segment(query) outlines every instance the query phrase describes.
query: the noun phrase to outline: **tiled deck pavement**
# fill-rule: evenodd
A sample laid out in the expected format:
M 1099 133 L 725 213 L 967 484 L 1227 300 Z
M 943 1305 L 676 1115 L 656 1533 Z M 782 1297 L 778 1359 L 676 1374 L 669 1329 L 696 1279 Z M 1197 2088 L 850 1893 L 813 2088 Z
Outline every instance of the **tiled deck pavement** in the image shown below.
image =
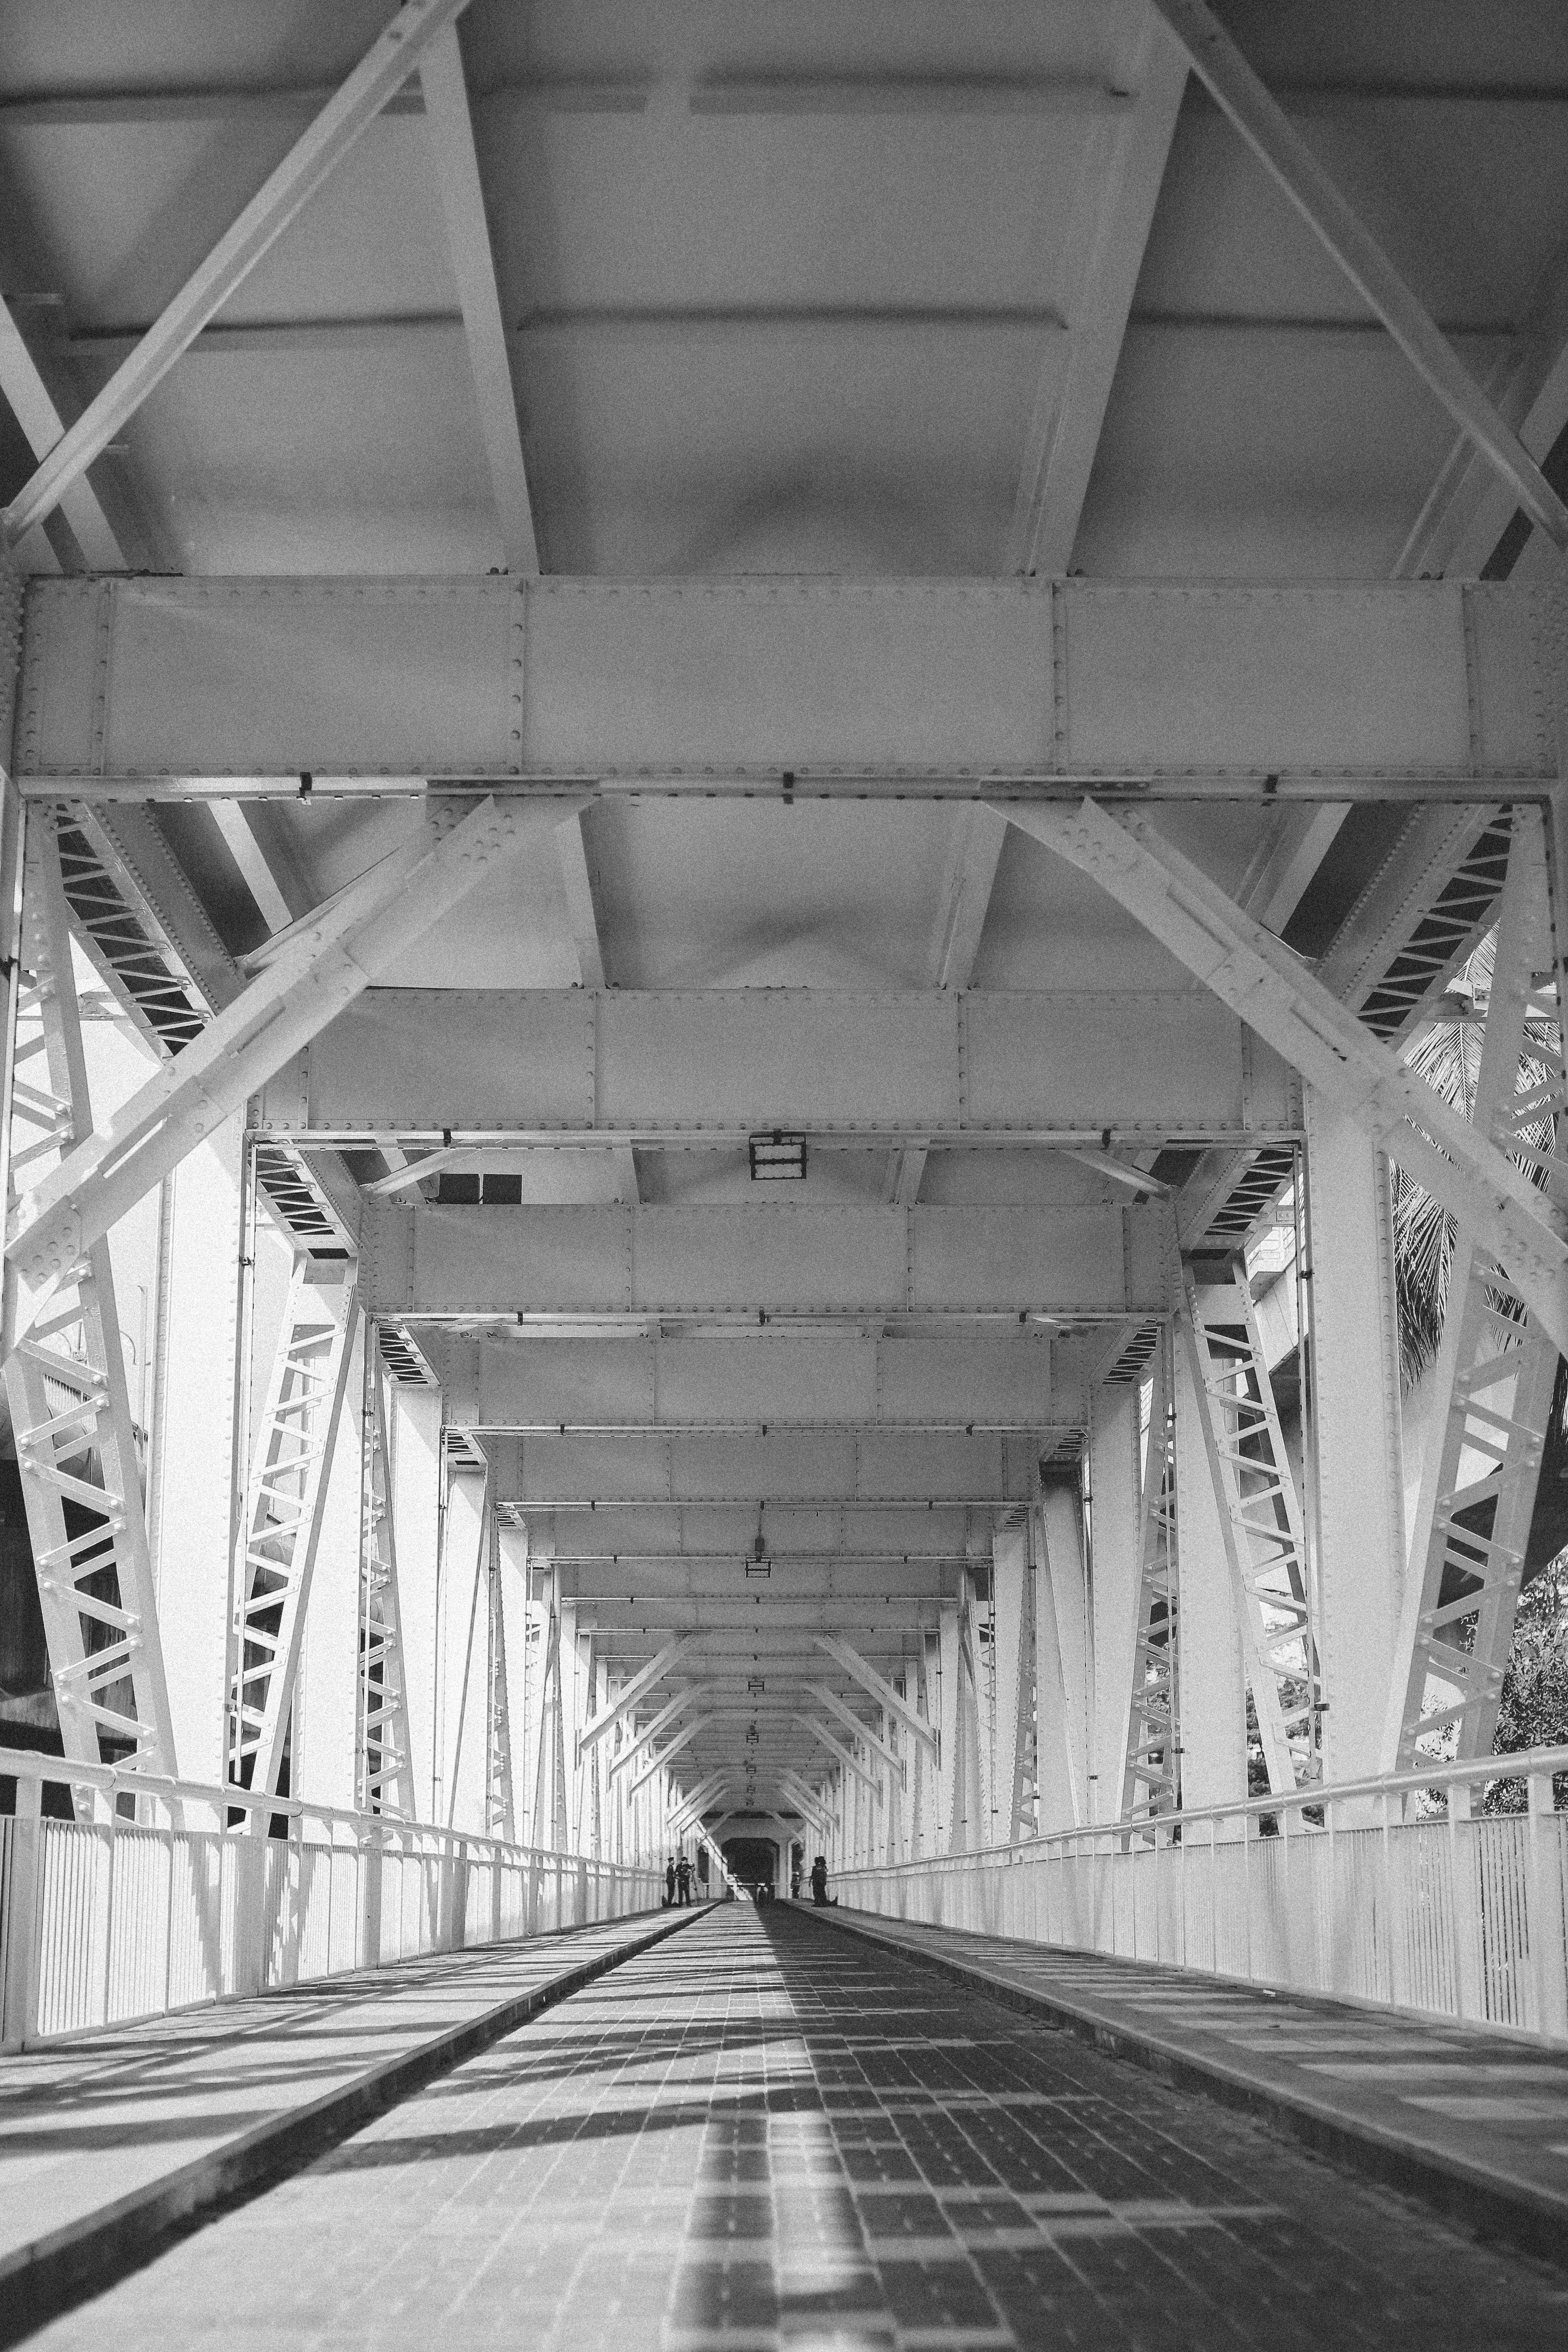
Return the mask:
M 1259 1988 L 1192 1972 L 841 1910 L 821 1924 L 891 1940 L 1035 1999 L 1114 2050 L 1133 2054 L 1190 2089 L 1200 2078 L 1224 2095 L 1282 2120 L 1327 2153 L 1345 2155 L 1399 2187 L 1422 2181 L 1447 2210 L 1491 2222 L 1568 2260 L 1568 2050 L 1487 2028 Z
M 1393 2192 L 1352 2180 L 1240 2114 L 1188 2095 L 900 1956 L 778 1907 L 762 1914 L 722 1906 L 466 2063 L 295 2176 L 167 2246 L 148 2267 L 44 2330 L 40 2347 L 528 2347 L 568 2351 L 921 2346 L 1267 2347 L 1273 2352 L 1406 2344 L 1541 2348 L 1568 2326 L 1568 2279 L 1525 2256 L 1476 2243 Z
M 53 2277 L 114 2255 L 110 2233 L 128 2235 L 207 2201 L 240 2178 L 256 2178 L 334 2111 L 345 2129 L 444 2061 L 510 2027 L 554 1986 L 670 1927 L 668 1916 L 654 1913 L 528 1941 L 441 1955 L 247 2000 L 195 2009 L 0 2059 L 0 2343 L 11 2336 L 28 2296 L 53 2294 Z

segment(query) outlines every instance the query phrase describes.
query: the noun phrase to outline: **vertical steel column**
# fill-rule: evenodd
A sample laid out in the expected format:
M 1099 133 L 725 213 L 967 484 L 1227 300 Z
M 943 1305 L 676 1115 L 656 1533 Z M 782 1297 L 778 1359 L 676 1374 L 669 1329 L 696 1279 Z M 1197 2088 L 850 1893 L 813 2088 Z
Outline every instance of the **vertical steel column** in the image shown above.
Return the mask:
M 1088 1613 L 1079 1494 L 1072 1486 L 1054 1481 L 1044 1487 L 1034 1517 L 1036 1559 L 1034 1580 L 1038 1832 L 1047 1833 L 1080 1827 L 1089 1820 Z
M 1172 1334 L 1163 1326 L 1153 1361 L 1140 1520 L 1140 1578 L 1134 1625 L 1134 1650 L 1119 1818 L 1145 1824 L 1179 1808 L 1181 1800 L 1179 1678 L 1179 1600 L 1175 1416 L 1172 1373 Z
M 1210 1456 L 1212 1443 L 1206 1401 L 1195 1380 L 1192 1348 L 1173 1341 L 1172 1375 L 1175 1403 L 1175 1463 L 1181 1558 L 1176 1603 L 1180 1665 L 1177 1727 L 1183 1804 L 1187 1808 L 1228 1802 L 1247 1793 L 1247 1684 L 1235 1573 L 1230 1561 L 1230 1528 L 1216 1496 Z
M 1011 1844 L 1020 1833 L 1026 1754 L 1033 1714 L 1034 1667 L 1032 1612 L 1027 1608 L 1028 1533 L 1023 1523 L 994 1528 L 992 1544 L 992 1608 L 991 1675 L 993 1727 L 988 1817 L 983 1826 L 983 1843 Z
M 500 1535 L 500 1517 L 492 1496 L 489 1517 L 488 1581 L 489 1592 L 488 1725 L 486 1827 L 489 1833 L 510 1843 L 516 1839 L 510 1697 Z
M 1437 1379 L 1437 1401 L 1447 1400 L 1439 1442 L 1428 1444 L 1384 1747 L 1387 1767 L 1400 1769 L 1434 1752 L 1479 1757 L 1491 1749 L 1556 1374 L 1557 1353 L 1496 1261 L 1462 1223 L 1456 1235 Z M 1568 1199 L 1559 1124 L 1568 1111 L 1563 1013 L 1563 910 L 1549 905 L 1545 838 L 1540 810 L 1518 806 L 1513 827 L 1473 1119 L 1561 1208 Z
M 1379 1770 L 1405 1580 L 1405 1507 L 1399 1355 L 1388 1162 L 1372 1138 L 1309 1087 L 1305 1091 L 1307 1258 L 1301 1344 L 1310 1494 L 1314 1496 L 1317 1536 L 1313 1624 L 1320 1655 L 1322 1772 L 1330 1782 L 1365 1779 Z
M 147 1772 L 173 1775 L 176 1761 L 108 1239 L 94 1244 L 46 1298 L 26 1302 L 26 1334 L 6 1357 L 5 1373 L 65 1756 L 91 1763 L 127 1758 Z M 16 982 L 9 1166 L 13 1185 L 25 1170 L 30 1181 L 93 1128 L 67 914 L 55 829 L 40 817 L 27 826 L 21 966 Z M 7 1325 L 14 1329 L 15 1292 L 7 1276 Z
M 415 1816 L 416 1807 L 412 1777 L 385 1401 L 386 1372 L 381 1353 L 378 1325 L 367 1319 L 364 1344 L 360 1587 L 359 1706 L 356 1748 L 357 1803 L 362 1811 Z
M 1235 1260 L 1199 1274 L 1184 1266 L 1182 1332 L 1200 1406 L 1202 1432 L 1235 1592 L 1252 1701 L 1272 1791 L 1283 1791 L 1321 1780 L 1319 1666 L 1310 1604 L 1308 1563 L 1300 1509 L 1276 1408 L 1244 1263 Z
M 1089 1638 L 1090 1654 L 1088 1788 L 1085 1801 L 1088 1821 L 1106 1823 L 1119 1817 L 1125 1769 L 1130 1696 L 1133 1689 L 1143 1535 L 1140 1380 L 1096 1383 L 1089 1395 L 1089 1489 L 1088 1506 L 1091 1562 Z
M 273 1792 L 279 1785 L 286 1751 L 301 1641 L 330 1472 L 348 1375 L 357 1307 L 356 1270 L 351 1263 L 330 1284 L 302 1254 L 296 1264 L 247 1485 L 242 1546 L 237 1555 L 232 1586 L 236 1662 L 229 1709 L 229 1778 L 239 1784 Z

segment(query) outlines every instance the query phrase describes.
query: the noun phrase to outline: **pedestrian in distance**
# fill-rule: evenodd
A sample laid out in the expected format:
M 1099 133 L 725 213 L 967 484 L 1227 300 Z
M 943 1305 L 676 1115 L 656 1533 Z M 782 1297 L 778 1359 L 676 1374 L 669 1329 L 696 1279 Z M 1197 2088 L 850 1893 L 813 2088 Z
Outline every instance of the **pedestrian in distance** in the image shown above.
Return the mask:
M 810 1877 L 813 1903 L 819 1907 L 826 1907 L 829 1900 L 827 1893 L 827 1867 L 825 1856 L 818 1854 L 815 1860 Z
M 677 1872 L 674 1858 L 670 1856 L 667 1861 L 665 1878 L 666 1891 L 665 1901 L 666 1907 L 673 1906 L 676 1900 L 677 1884 Z
M 676 1869 L 679 1905 L 687 1906 L 690 1903 L 692 1873 L 689 1860 L 683 1854 L 677 1864 Z

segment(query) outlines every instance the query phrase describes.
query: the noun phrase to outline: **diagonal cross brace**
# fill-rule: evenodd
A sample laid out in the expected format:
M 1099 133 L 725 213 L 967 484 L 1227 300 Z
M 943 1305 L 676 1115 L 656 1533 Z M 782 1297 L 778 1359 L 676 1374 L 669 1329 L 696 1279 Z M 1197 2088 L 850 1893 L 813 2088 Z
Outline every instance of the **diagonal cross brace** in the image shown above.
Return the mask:
M 797 1715 L 794 1719 L 811 1732 L 825 1748 L 869 1789 L 879 1805 L 884 1802 L 885 1793 L 882 1780 L 870 1770 L 821 1723 L 807 1715 Z
M 577 1744 L 579 1759 L 635 1706 L 647 1690 L 666 1676 L 696 1643 L 696 1634 L 685 1634 L 664 1645 L 647 1664 L 629 1681 L 612 1704 L 602 1710 L 580 1732 Z
M 1076 810 L 1009 805 L 1011 820 L 1094 880 L 1335 1106 L 1359 1123 L 1496 1255 L 1562 1353 L 1568 1353 L 1568 1245 L 1556 1215 L 1543 1210 L 1541 1194 L 1492 1141 L 1442 1103 L 1431 1087 L 1373 1036 L 1279 940 L 1250 919 L 1142 815 L 1121 821 L 1087 799 Z
M 940 1740 L 935 1727 L 920 1716 L 904 1697 L 840 1636 L 816 1635 L 817 1646 L 825 1651 L 880 1705 L 896 1716 L 929 1749 L 933 1757 L 940 1757 Z
M 806 1685 L 810 1696 L 826 1707 L 857 1738 L 862 1740 L 894 1771 L 901 1774 L 901 1762 L 892 1748 L 858 1717 L 850 1706 L 824 1685 Z
M 426 828 L 363 877 L 319 919 L 305 925 L 268 967 L 174 1059 L 156 1073 L 102 1129 L 72 1149 L 38 1186 L 16 1202 L 7 1230 L 6 1260 L 34 1294 L 43 1294 L 198 1143 L 236 1112 L 416 940 L 455 908 L 483 877 L 533 837 L 528 815 L 489 798 L 440 839 Z
M 689 1744 L 701 1727 L 696 1722 L 684 1727 L 663 1750 L 653 1756 L 628 1790 L 628 1796 L 633 1797 Z
M 711 1685 L 693 1685 L 676 1694 L 649 1723 L 637 1732 L 621 1748 L 609 1767 L 608 1777 L 612 1783 L 684 1709 L 699 1697 L 708 1695 Z

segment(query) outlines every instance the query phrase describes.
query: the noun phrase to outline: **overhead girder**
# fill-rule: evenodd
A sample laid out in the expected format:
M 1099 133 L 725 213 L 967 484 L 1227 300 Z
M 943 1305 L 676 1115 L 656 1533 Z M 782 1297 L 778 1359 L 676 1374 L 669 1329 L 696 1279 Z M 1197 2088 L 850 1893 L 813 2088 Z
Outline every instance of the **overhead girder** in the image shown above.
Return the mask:
M 825 1433 L 785 1431 L 725 1436 L 701 1433 L 508 1437 L 490 1442 L 502 1498 L 524 1508 L 593 1507 L 595 1517 L 607 1524 L 622 1507 L 668 1503 L 686 1508 L 755 1501 L 829 1507 L 918 1502 L 998 1505 L 1029 1498 L 1039 1444 L 1024 1435 L 910 1432 Z
M 983 1333 L 924 1329 L 894 1335 L 747 1332 L 723 1336 L 571 1339 L 514 1336 L 474 1341 L 433 1331 L 426 1354 L 442 1385 L 447 1422 L 489 1433 L 781 1426 L 1038 1428 L 1050 1412 L 1051 1339 L 1044 1331 Z
M 401 1318 L 503 1316 L 543 1323 L 579 1318 L 740 1318 L 754 1326 L 760 1318 L 998 1317 L 1015 1328 L 1029 1316 L 1065 1322 L 1163 1311 L 1156 1215 L 1135 1207 L 837 1206 L 407 1206 L 386 1202 L 367 1204 L 361 1229 L 362 1274 L 371 1311 Z
M 971 790 L 990 780 L 1041 789 L 1153 785 L 1175 796 L 1502 798 L 1549 787 L 1556 759 L 1542 714 L 1550 660 L 1541 593 L 1528 585 L 1426 583 L 1305 586 L 1089 581 L 774 578 L 625 583 L 558 577 L 540 579 L 95 579 L 35 581 L 27 604 L 16 766 L 25 791 L 50 797 L 148 796 L 198 788 L 296 795 L 304 772 L 318 794 L 354 783 L 422 793 L 433 778 L 721 791 L 764 780 L 774 790 Z
M 1296 1126 L 1290 1071 L 1227 1007 L 1198 987 L 1159 990 L 1016 992 L 934 988 L 871 993 L 797 988 L 663 991 L 378 989 L 348 1006 L 260 1091 L 260 1125 L 331 1143 L 387 1141 L 439 1148 L 531 1142 L 743 1143 L 753 1131 L 784 1129 L 808 1138 L 950 1144 L 1060 1140 L 1089 1146 L 1200 1143 Z M 391 1190 L 415 1178 L 414 1166 L 387 1181 Z
M 680 1507 L 666 1499 L 602 1514 L 591 1505 L 550 1511 L 512 1499 L 503 1486 L 498 1499 L 503 1517 L 526 1519 L 532 1549 L 541 1559 L 551 1558 L 565 1568 L 578 1562 L 666 1557 L 700 1561 L 756 1558 L 756 1538 L 763 1534 L 765 1559 L 778 1566 L 833 1559 L 898 1561 L 955 1561 L 989 1557 L 990 1507 L 922 1500 L 881 1507 L 798 1507 L 763 1497 L 739 1504 Z

